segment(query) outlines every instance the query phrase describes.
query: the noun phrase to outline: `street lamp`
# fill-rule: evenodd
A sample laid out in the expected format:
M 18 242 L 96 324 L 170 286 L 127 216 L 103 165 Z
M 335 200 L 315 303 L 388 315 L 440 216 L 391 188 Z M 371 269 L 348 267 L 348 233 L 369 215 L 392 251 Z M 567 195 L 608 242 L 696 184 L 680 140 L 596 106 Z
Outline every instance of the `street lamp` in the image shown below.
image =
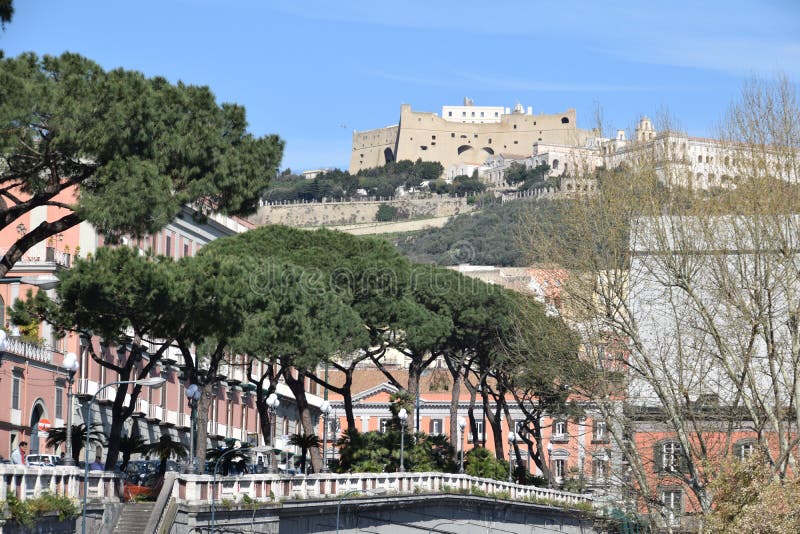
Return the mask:
M 191 464 L 188 468 L 186 472 L 191 473 L 197 473 L 198 469 L 195 447 L 196 431 L 196 410 L 197 404 L 202 395 L 201 389 L 195 384 L 191 384 L 186 389 L 185 394 L 189 402 L 191 419 L 190 426 L 190 456 L 189 456 Z
M 100 387 L 87 404 L 88 417 L 87 418 L 85 443 L 84 447 L 85 457 L 84 487 L 83 496 L 82 523 L 82 534 L 86 534 L 86 518 L 89 472 L 89 440 L 93 414 L 92 407 L 98 395 L 106 388 L 117 385 L 126 385 L 131 384 L 149 387 L 154 387 L 163 384 L 166 380 L 164 377 L 150 377 L 140 380 L 115 381 Z
M 398 417 L 400 422 L 401 430 L 401 450 L 399 472 L 405 472 L 404 461 L 404 438 L 405 428 L 408 416 L 408 412 L 405 408 L 401 408 L 398 413 Z
M 331 411 L 331 407 L 330 403 L 326 399 L 322 404 L 320 409 L 323 416 L 323 459 L 322 457 L 323 464 L 320 472 L 326 473 L 330 472 L 327 461 L 327 423 L 328 417 Z
M 512 431 L 510 431 L 508 436 L 509 448 L 509 453 L 508 457 L 509 469 L 508 482 L 513 484 L 512 465 L 513 461 L 512 460 L 512 455 L 514 451 L 514 444 L 516 440 L 516 434 Z
M 222 453 L 215 463 L 214 465 L 213 480 L 211 491 L 211 507 L 210 530 L 210 534 L 213 534 L 215 527 L 215 510 L 216 478 L 219 465 L 223 458 L 228 455 L 236 452 L 240 452 L 240 448 L 231 447 L 230 449 Z
M 272 393 L 267 398 L 266 402 L 270 416 L 271 425 L 270 440 L 270 467 L 268 468 L 268 472 L 273 474 L 278 472 L 275 454 L 275 436 L 277 425 L 276 416 L 278 407 L 280 403 L 278 396 L 274 393 Z
M 465 446 L 464 441 L 464 432 L 467 424 L 466 419 L 462 417 L 458 422 L 458 426 L 460 433 L 459 441 L 460 447 L 460 462 L 459 473 L 462 474 L 464 473 L 464 450 Z
M 62 364 L 62 368 L 68 373 L 68 386 L 67 395 L 68 405 L 66 421 L 65 442 L 65 459 L 62 465 L 75 467 L 76 463 L 73 457 L 72 442 L 72 424 L 73 398 L 72 391 L 75 374 L 79 367 L 78 359 L 75 353 L 70 352 L 65 355 Z M 87 427 L 87 434 L 89 430 Z
M 553 472 L 552 453 L 553 447 L 552 442 L 548 442 L 547 449 L 548 456 L 547 460 L 548 464 L 548 487 L 553 490 Z

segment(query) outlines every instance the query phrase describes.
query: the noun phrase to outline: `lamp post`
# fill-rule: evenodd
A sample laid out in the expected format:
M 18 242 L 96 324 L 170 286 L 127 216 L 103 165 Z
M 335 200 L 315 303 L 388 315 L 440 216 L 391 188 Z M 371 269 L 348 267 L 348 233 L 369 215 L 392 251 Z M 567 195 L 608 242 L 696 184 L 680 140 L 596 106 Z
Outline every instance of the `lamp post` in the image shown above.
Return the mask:
M 219 465 L 223 458 L 228 455 L 237 452 L 241 451 L 237 448 L 233 447 L 228 450 L 222 453 L 215 463 L 214 467 L 213 476 L 213 481 L 211 491 L 211 509 L 210 530 L 210 534 L 213 534 L 215 527 L 215 505 L 216 483 L 216 477 Z
M 408 413 L 405 408 L 401 408 L 398 413 L 398 417 L 400 421 L 401 439 L 401 450 L 399 472 L 405 472 L 404 459 L 404 437 L 406 422 L 408 417 Z
M 323 462 L 321 470 L 322 473 L 326 473 L 330 472 L 327 461 L 327 423 L 328 417 L 331 411 L 331 407 L 330 403 L 326 399 L 322 404 L 320 409 L 323 416 L 323 453 L 322 462 Z
M 68 385 L 67 396 L 68 404 L 66 421 L 65 440 L 65 459 L 63 465 L 68 466 L 75 466 L 76 463 L 73 457 L 72 442 L 72 416 L 73 406 L 72 397 L 73 399 L 72 391 L 75 374 L 79 367 L 76 353 L 70 352 L 65 355 L 62 364 L 62 368 L 68 373 Z M 87 427 L 87 433 L 90 431 Z
M 195 447 L 196 431 L 196 410 L 197 404 L 202 395 L 201 389 L 195 384 L 191 384 L 186 389 L 185 394 L 188 400 L 190 408 L 190 415 L 191 419 L 190 426 L 190 454 L 189 456 L 191 465 L 186 470 L 187 473 L 197 473 L 198 469 Z
M 508 482 L 513 483 L 512 465 L 513 461 L 512 459 L 512 455 L 514 451 L 514 444 L 516 440 L 516 434 L 512 431 L 510 431 L 508 436 L 509 450 L 508 461 L 509 465 L 509 469 Z
M 460 449 L 460 462 L 459 473 L 462 474 L 464 473 L 464 450 L 465 446 L 464 441 L 464 432 L 467 424 L 466 419 L 462 417 L 458 422 L 458 426 L 460 433 L 459 441 Z
M 548 487 L 553 490 L 553 470 L 552 455 L 552 451 L 553 447 L 552 442 L 548 442 L 547 449 L 548 456 L 547 460 L 548 464 Z
M 280 403 L 278 396 L 274 392 L 267 397 L 266 402 L 270 416 L 271 429 L 270 436 L 270 465 L 268 469 L 268 472 L 273 474 L 278 472 L 275 454 L 275 436 L 277 424 L 276 419 L 277 409 Z
M 89 473 L 89 440 L 93 414 L 92 407 L 98 395 L 106 388 L 117 385 L 124 385 L 131 384 L 149 387 L 154 387 L 160 385 L 166 381 L 163 377 L 150 377 L 140 380 L 115 381 L 102 386 L 98 390 L 91 398 L 87 405 L 88 412 L 84 450 L 85 467 L 84 476 L 83 507 L 82 512 L 82 534 L 86 534 L 86 517 Z

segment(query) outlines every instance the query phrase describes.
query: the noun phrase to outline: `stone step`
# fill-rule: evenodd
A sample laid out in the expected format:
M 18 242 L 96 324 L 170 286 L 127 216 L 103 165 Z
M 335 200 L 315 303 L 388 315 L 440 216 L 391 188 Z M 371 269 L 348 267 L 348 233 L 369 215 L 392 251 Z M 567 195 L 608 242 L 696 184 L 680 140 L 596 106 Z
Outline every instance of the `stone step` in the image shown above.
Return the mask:
M 114 534 L 146 534 L 144 531 L 155 505 L 152 501 L 144 503 L 126 503 L 123 508 L 121 515 L 114 529 Z

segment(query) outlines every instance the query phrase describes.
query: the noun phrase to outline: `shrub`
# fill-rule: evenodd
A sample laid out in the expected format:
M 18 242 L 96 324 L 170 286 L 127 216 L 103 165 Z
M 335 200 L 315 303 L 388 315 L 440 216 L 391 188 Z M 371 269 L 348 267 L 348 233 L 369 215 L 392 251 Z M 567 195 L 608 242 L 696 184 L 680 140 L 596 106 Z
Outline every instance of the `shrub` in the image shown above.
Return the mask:
M 399 211 L 397 207 L 386 204 L 380 204 L 376 216 L 376 221 L 381 222 L 386 222 L 393 221 L 397 220 L 399 215 Z
M 15 494 L 8 492 L 6 502 L 11 518 L 21 526 L 29 529 L 35 525 L 37 518 L 50 513 L 57 513 L 59 520 L 63 520 L 75 518 L 79 515 L 79 509 L 72 500 L 68 497 L 44 493 L 39 497 L 22 501 L 17 498 Z
M 490 478 L 497 480 L 507 480 L 508 474 L 508 464 L 506 461 L 497 459 L 489 450 L 481 447 L 477 447 L 467 452 L 465 456 L 465 473 L 475 477 Z

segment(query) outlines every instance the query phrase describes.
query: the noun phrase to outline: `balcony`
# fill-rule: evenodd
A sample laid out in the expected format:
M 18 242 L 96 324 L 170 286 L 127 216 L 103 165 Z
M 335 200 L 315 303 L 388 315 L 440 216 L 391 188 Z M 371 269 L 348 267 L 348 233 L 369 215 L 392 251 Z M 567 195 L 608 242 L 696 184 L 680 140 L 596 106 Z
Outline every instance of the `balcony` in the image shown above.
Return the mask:
M 137 399 L 135 407 L 133 413 L 134 416 L 144 416 L 148 414 L 148 404 L 149 404 L 146 400 L 142 399 Z
M 95 381 L 88 379 L 82 378 L 77 381 L 77 395 L 82 396 L 86 396 L 90 397 L 96 394 L 99 388 L 99 384 Z
M 112 402 L 115 400 L 117 391 L 115 387 L 111 386 L 112 387 L 107 387 L 101 390 L 97 395 L 96 400 L 101 403 L 106 402 Z
M 179 414 L 178 426 L 181 428 L 190 428 L 192 423 L 191 420 L 191 414 L 184 413 L 180 413 L 182 414 Z
M 173 426 L 177 426 L 178 422 L 178 416 L 179 416 L 178 412 L 170 410 L 166 410 L 165 417 L 162 421 L 163 425 Z
M 163 418 L 163 409 L 161 406 L 151 405 L 150 404 L 148 414 L 148 419 L 151 421 L 161 421 Z
M 53 362 L 53 350 L 49 347 L 27 343 L 15 338 L 8 338 L 5 352 L 13 354 L 32 360 L 48 363 Z
M 64 252 L 59 252 L 53 247 L 45 247 L 45 261 L 54 263 L 59 266 L 70 268 L 71 264 L 71 254 Z

